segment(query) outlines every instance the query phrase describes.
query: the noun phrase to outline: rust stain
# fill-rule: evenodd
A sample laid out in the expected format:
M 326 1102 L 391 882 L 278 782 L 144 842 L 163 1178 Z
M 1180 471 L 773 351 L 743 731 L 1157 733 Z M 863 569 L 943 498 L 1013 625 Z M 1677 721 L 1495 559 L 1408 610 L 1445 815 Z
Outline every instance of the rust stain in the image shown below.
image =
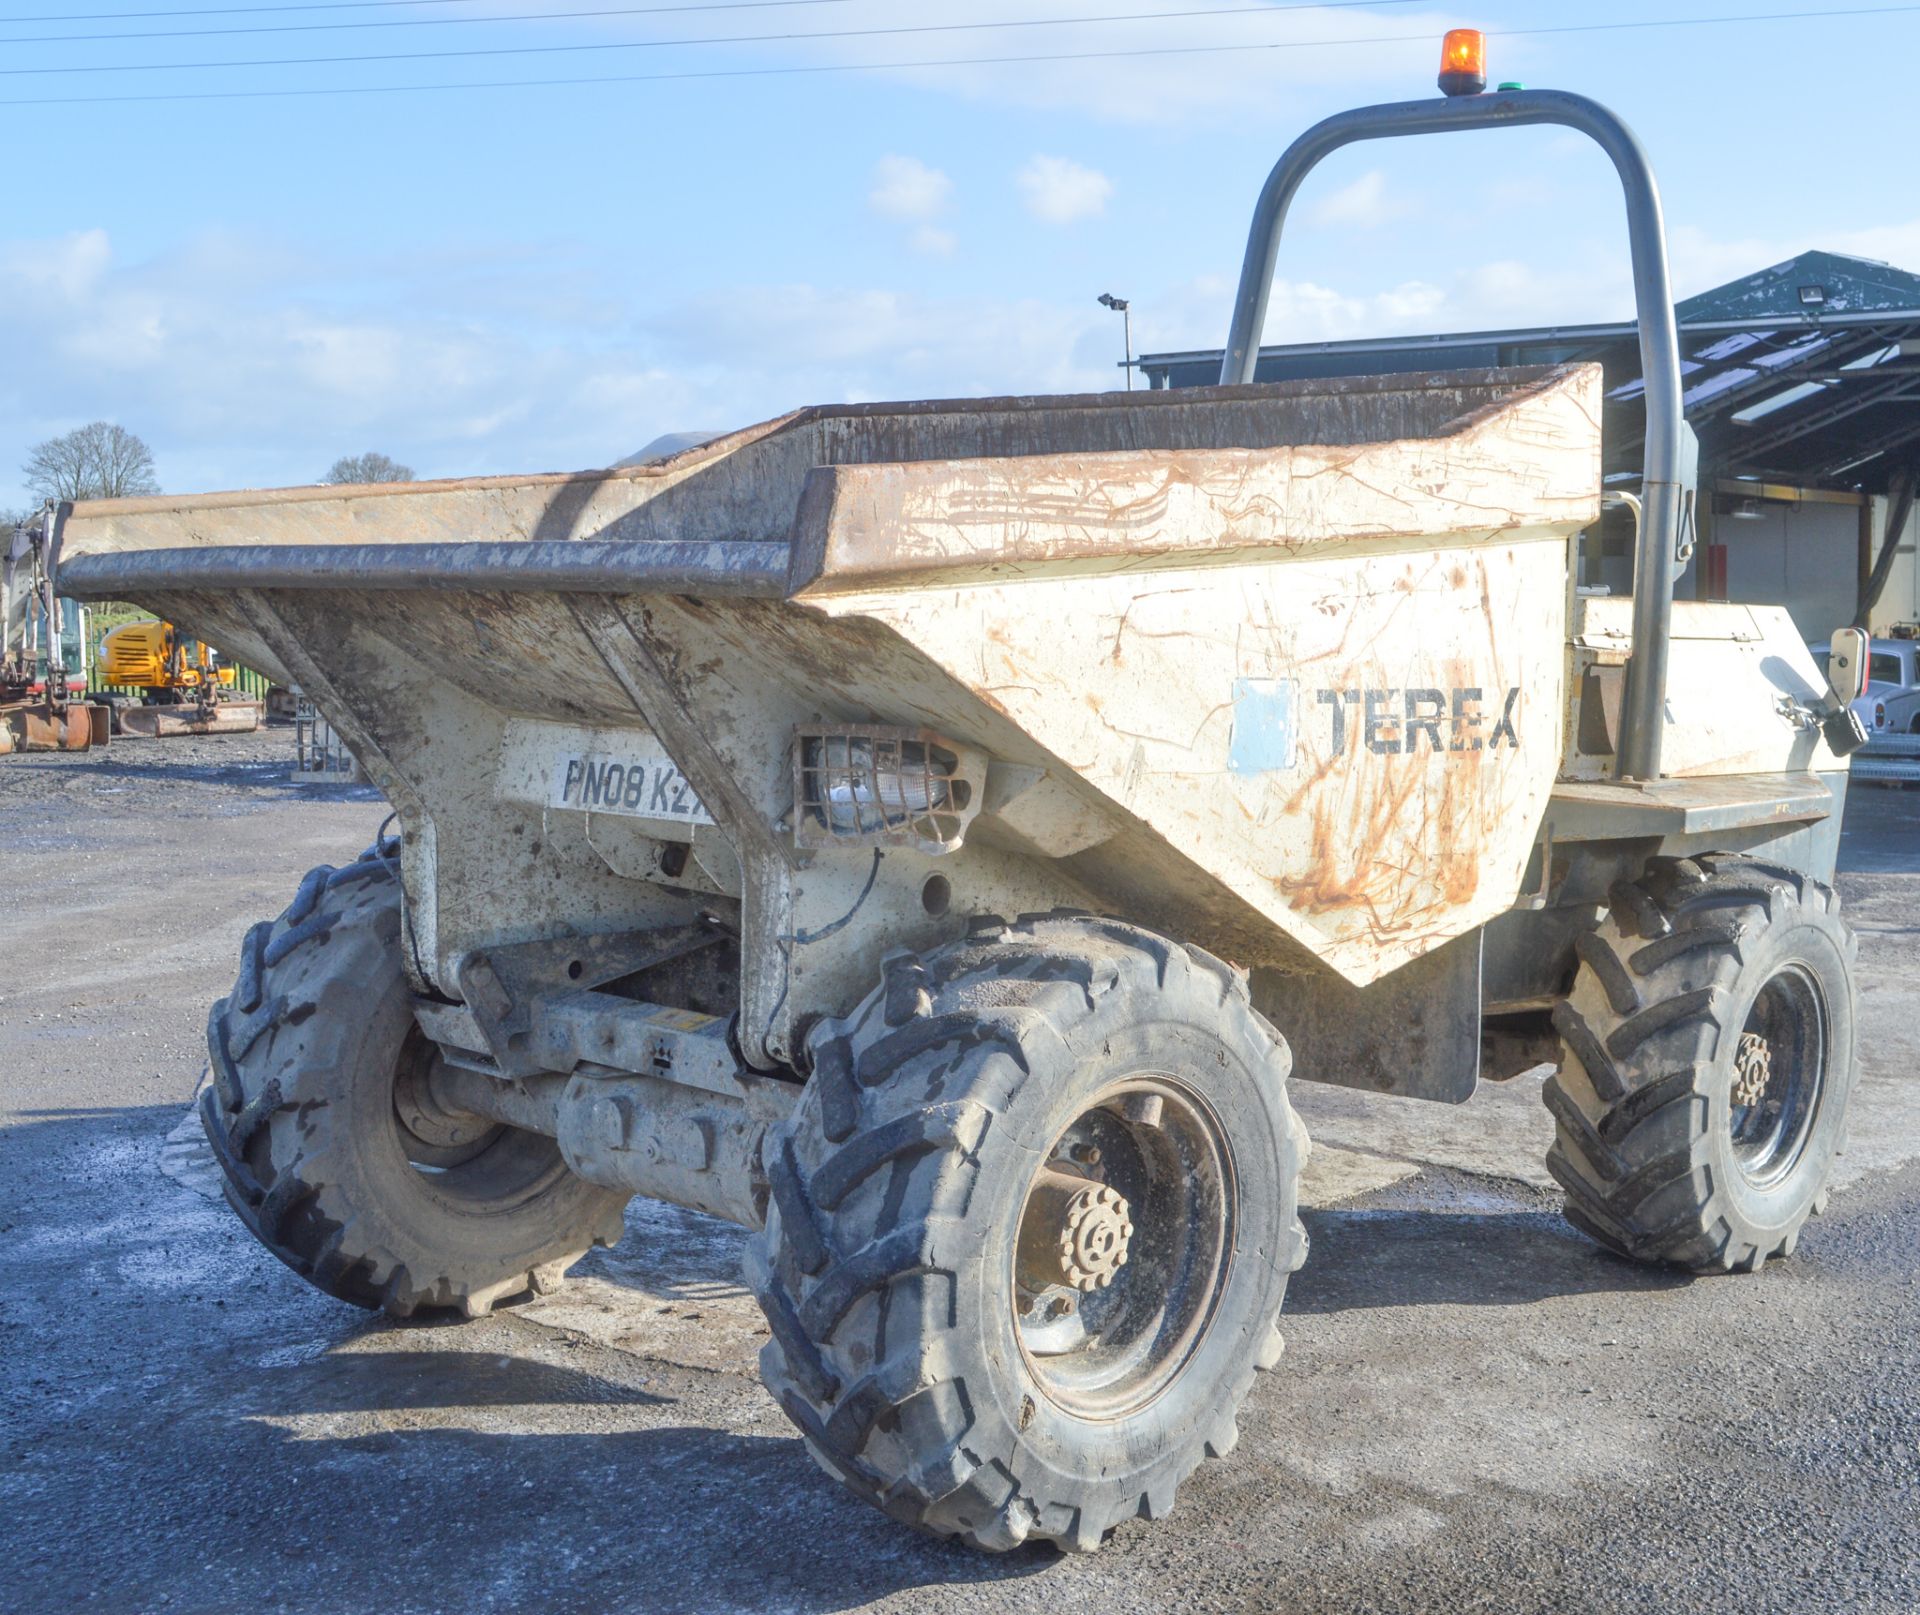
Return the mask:
M 1434 861 L 1441 907 L 1462 907 L 1473 899 L 1478 890 L 1487 828 L 1485 816 L 1492 805 L 1482 798 L 1483 771 L 1480 761 L 1487 753 L 1448 754 L 1442 771 L 1439 810 L 1435 820 L 1438 833 Z
M 1284 805 L 1281 811 L 1285 815 L 1291 815 L 1299 811 L 1303 803 L 1329 776 L 1340 760 L 1338 755 L 1330 753 L 1319 762 Z
M 1310 913 L 1321 913 L 1349 906 L 1356 898 L 1348 884 L 1338 876 L 1334 828 L 1328 803 L 1316 802 L 1312 810 L 1311 837 L 1307 868 L 1300 876 L 1274 876 L 1273 884 L 1292 906 Z
M 1446 916 L 1470 904 L 1479 892 L 1487 850 L 1494 838 L 1503 797 L 1488 751 L 1420 750 L 1418 764 L 1409 753 L 1375 755 L 1358 748 L 1351 736 L 1346 750 L 1319 757 L 1280 811 L 1285 816 L 1307 816 L 1307 855 L 1303 868 L 1273 877 L 1272 884 L 1294 911 L 1315 916 L 1350 914 L 1359 917 L 1375 943 L 1394 942 L 1444 925 Z M 1455 688 L 1487 683 L 1490 665 L 1478 654 L 1449 658 L 1434 670 L 1436 683 Z M 1348 664 L 1333 683 L 1357 689 L 1384 683 L 1387 675 L 1370 660 Z

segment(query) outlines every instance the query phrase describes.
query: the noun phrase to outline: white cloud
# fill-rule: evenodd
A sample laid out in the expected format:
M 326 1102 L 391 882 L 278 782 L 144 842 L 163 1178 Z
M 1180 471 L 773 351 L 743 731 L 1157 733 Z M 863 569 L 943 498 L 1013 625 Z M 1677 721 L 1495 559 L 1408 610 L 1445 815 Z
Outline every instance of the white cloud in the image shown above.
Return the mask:
M 1494 261 L 1439 279 L 1411 279 L 1383 287 L 1353 290 L 1308 279 L 1275 279 L 1262 340 L 1268 344 L 1329 341 L 1512 327 L 1569 320 L 1623 318 L 1631 313 L 1631 280 L 1624 268 L 1548 273 L 1509 261 Z M 1145 353 L 1220 348 L 1227 333 L 1235 285 L 1225 276 L 1207 276 L 1134 301 L 1135 348 Z
M 1101 214 L 1114 191 L 1113 182 L 1103 173 L 1066 158 L 1036 154 L 1015 177 L 1028 212 L 1044 222 L 1058 225 Z
M 1450 294 L 1446 287 L 1422 281 L 1408 281 L 1383 290 L 1364 293 L 1341 291 L 1312 281 L 1279 279 L 1274 283 L 1263 340 L 1268 343 L 1326 341 L 1441 329 Z M 1219 349 L 1227 334 L 1235 291 L 1235 280 L 1223 275 L 1208 275 L 1134 297 L 1132 308 L 1135 351 L 1145 353 Z
M 953 254 L 957 245 L 957 238 L 952 232 L 930 225 L 922 225 L 913 232 L 909 239 L 909 244 L 914 251 L 929 256 L 945 257 Z
M 1319 225 L 1374 228 L 1402 216 L 1410 210 L 1406 203 L 1388 193 L 1385 173 L 1376 169 L 1368 172 L 1321 199 L 1312 210 L 1313 221 Z
M 733 410 L 740 422 L 798 404 L 820 401 L 1086 390 L 1115 385 L 1103 348 L 1095 359 L 1079 355 L 1076 345 L 1085 333 L 1107 334 L 1103 309 L 1064 308 L 1039 299 L 931 298 L 894 290 L 800 285 L 729 288 L 662 309 L 646 323 L 665 365 L 716 363 L 722 372 L 710 385 L 730 398 L 757 400 Z
M 687 376 L 667 373 L 617 325 L 560 286 L 541 325 L 519 312 L 520 291 L 496 303 L 492 287 L 448 275 L 437 261 L 383 266 L 327 261 L 326 250 L 284 253 L 213 238 L 145 263 L 117 260 L 104 232 L 90 231 L 54 240 L 0 245 L 0 349 L 10 356 L 0 380 L 0 507 L 21 502 L 12 474 L 32 443 L 94 418 L 115 419 L 153 445 L 163 486 L 178 490 L 312 481 L 338 454 L 376 447 L 433 474 L 605 464 L 662 429 L 701 424 L 702 399 Z M 502 284 L 539 279 L 538 260 L 494 263 L 486 271 Z
M 1417 279 L 1369 293 L 1349 293 L 1312 282 L 1278 279 L 1269 301 L 1264 341 L 1270 343 L 1332 341 L 1432 330 L 1449 300 L 1446 289 Z M 1214 308 L 1213 334 L 1204 345 L 1217 346 L 1224 340 L 1230 297 Z
M 89 296 L 107 270 L 112 256 L 107 231 L 97 228 L 79 231 L 51 242 L 11 243 L 0 249 L 0 271 L 14 299 L 48 312 L 63 306 L 72 306 Z
M 953 185 L 948 175 L 913 157 L 887 154 L 875 166 L 868 201 L 873 210 L 884 217 L 901 220 L 924 220 L 935 216 L 943 210 L 951 196 Z
M 105 233 L 91 231 L 49 241 L 0 243 L 0 489 L 0 510 L 28 502 L 13 474 L 33 443 L 95 418 L 115 419 L 150 442 L 163 486 L 171 491 L 307 483 L 340 454 L 378 448 L 432 476 L 579 468 L 607 464 L 666 431 L 736 427 L 812 402 L 1097 389 L 1115 386 L 1104 311 L 1030 299 L 938 298 L 869 287 L 734 285 L 633 318 L 615 284 L 567 273 L 563 249 L 462 254 L 456 271 L 442 257 L 379 263 L 233 240 L 201 240 L 161 260 L 120 260 Z
M 1551 265 L 1498 258 L 1461 273 L 1449 285 L 1439 328 L 1461 330 L 1631 319 L 1635 311 L 1626 235 L 1609 230 L 1597 237 L 1596 250 L 1568 253 Z M 1857 229 L 1827 229 L 1815 222 L 1791 227 L 1794 233 L 1719 238 L 1686 223 L 1669 228 L 1669 251 L 1675 295 L 1681 300 L 1816 249 L 1880 260 L 1908 270 L 1920 270 L 1920 220 L 1916 219 Z
M 1771 266 L 1814 248 L 1881 261 L 1911 272 L 1920 272 L 1920 218 L 1905 221 L 1854 229 L 1826 229 L 1811 223 L 1795 227 L 1795 234 L 1727 240 L 1716 239 L 1691 226 L 1678 226 L 1669 233 L 1677 294 L 1684 297 Z
M 96 418 L 115 419 L 153 444 L 163 485 L 175 491 L 307 482 L 340 454 L 379 448 L 431 475 L 575 468 L 608 463 L 666 431 L 735 427 L 810 402 L 1106 389 L 1117 385 L 1117 322 L 1089 298 L 935 297 L 868 285 L 729 285 L 636 315 L 617 269 L 581 266 L 567 246 L 537 241 L 485 253 L 464 245 L 409 259 L 339 258 L 330 247 L 210 234 L 157 259 L 127 261 L 100 229 L 0 247 L 0 509 L 26 502 L 13 474 L 33 442 Z M 1305 341 L 1628 317 L 1633 303 L 1621 249 L 1543 266 L 1494 259 L 1448 276 L 1379 286 L 1362 263 L 1355 280 L 1281 279 L 1272 296 L 1266 341 Z M 1676 280 L 1683 295 L 1818 246 L 1920 268 L 1920 218 L 1858 230 L 1728 242 L 1675 230 Z M 1224 274 L 1169 286 L 1131 284 L 1136 352 L 1219 346 L 1225 335 L 1234 286 Z M 920 251 L 945 250 L 944 232 L 923 223 Z

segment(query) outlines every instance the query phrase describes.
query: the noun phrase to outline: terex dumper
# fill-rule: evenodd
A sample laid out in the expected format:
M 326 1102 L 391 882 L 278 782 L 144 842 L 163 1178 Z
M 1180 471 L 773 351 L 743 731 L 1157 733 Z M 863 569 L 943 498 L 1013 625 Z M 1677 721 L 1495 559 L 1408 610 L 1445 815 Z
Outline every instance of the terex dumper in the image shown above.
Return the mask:
M 1783 610 L 1671 602 L 1692 508 L 1661 218 L 1640 150 L 1610 113 L 1574 95 L 1523 90 L 1367 109 L 1319 125 L 1283 158 L 1261 198 L 1220 387 L 1187 391 L 809 408 L 653 464 L 610 472 L 95 504 L 65 514 L 65 589 L 133 601 L 312 697 L 390 799 L 400 828 L 357 861 L 309 873 L 284 913 L 247 934 L 234 991 L 212 1009 L 204 1118 L 237 1213 L 296 1272 L 352 1303 L 473 1313 L 553 1286 L 591 1244 L 619 1240 L 626 1198 L 650 1194 L 753 1229 L 746 1267 L 769 1324 L 764 1379 L 829 1473 L 900 1520 L 997 1550 L 1034 1538 L 1090 1550 L 1117 1521 L 1163 1514 L 1201 1457 L 1228 1453 L 1254 1373 L 1279 1361 L 1282 1293 L 1308 1251 L 1295 1205 L 1306 1140 L 1286 1097 L 1288 1076 L 1452 1102 L 1555 1051 L 1553 1166 L 1573 1222 L 1616 1253 L 1700 1272 L 1747 1271 L 1789 1251 L 1821 1201 L 1854 1076 L 1854 945 L 1829 888 L 1852 733 Z M 1602 506 L 1598 366 L 1248 385 L 1284 209 L 1308 167 L 1350 139 L 1538 121 L 1573 125 L 1605 144 L 1627 184 L 1650 427 L 1632 600 L 1577 593 L 1575 553 Z

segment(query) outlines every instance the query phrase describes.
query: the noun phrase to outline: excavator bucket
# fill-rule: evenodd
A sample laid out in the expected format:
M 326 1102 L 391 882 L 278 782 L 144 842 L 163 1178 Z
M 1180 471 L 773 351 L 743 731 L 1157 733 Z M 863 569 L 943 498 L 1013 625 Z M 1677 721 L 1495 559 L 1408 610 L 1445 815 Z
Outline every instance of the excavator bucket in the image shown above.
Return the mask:
M 253 732 L 260 727 L 264 719 L 264 704 L 254 700 L 224 700 L 207 705 L 187 703 L 122 706 L 117 714 L 122 735 L 152 738 Z

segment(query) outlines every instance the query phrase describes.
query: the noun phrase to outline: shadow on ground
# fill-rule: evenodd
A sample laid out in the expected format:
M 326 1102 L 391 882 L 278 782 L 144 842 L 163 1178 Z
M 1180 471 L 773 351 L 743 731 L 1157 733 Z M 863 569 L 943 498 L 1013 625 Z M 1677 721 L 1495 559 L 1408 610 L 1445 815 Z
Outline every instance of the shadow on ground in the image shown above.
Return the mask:
M 75 781 L 144 789 L 184 786 L 215 786 L 252 796 L 313 801 L 376 801 L 380 793 L 370 786 L 298 783 L 292 775 L 292 750 L 290 737 L 286 757 L 269 759 L 247 758 L 212 762 L 167 756 L 162 748 L 179 743 L 171 740 L 115 740 L 111 749 L 65 765 L 75 771 Z M 119 752 L 118 747 L 155 748 L 151 753 L 129 756 Z
M 1286 1311 L 1295 1315 L 1328 1315 L 1373 1307 L 1525 1305 L 1553 1297 L 1606 1293 L 1645 1293 L 1681 1288 L 1692 1282 L 1689 1275 L 1633 1264 L 1597 1247 L 1565 1223 L 1557 1211 L 1456 1212 L 1367 1208 L 1363 1206 L 1305 1213 L 1312 1249 L 1309 1261 L 1289 1286 Z
M 504 1315 L 471 1323 L 390 1321 L 320 1296 L 257 1246 L 228 1209 L 160 1174 L 157 1150 L 182 1113 L 173 1105 L 119 1110 L 39 1109 L 0 1129 L 0 1418 L 7 1430 L 0 1496 L 10 1547 L 0 1611 L 81 1608 L 199 1610 L 844 1610 L 905 1589 L 1024 1578 L 1059 1562 L 1049 1548 L 994 1559 L 907 1532 L 827 1482 L 756 1382 L 656 1362 Z M 709 1266 L 705 1282 L 737 1283 L 736 1257 Z M 678 1269 L 688 1287 L 704 1282 L 698 1263 Z
M 122 1111 L 38 1110 L 0 1134 L 0 1218 L 11 1235 L 0 1261 L 0 1345 L 23 1461 L 0 1491 L 24 1549 L 16 1583 L 41 1609 L 68 1607 L 82 1588 L 114 1607 L 147 1607 L 166 1591 L 174 1608 L 500 1608 L 524 1599 L 547 1609 L 842 1611 L 906 1589 L 988 1585 L 1050 1572 L 1063 1562 L 1046 1547 L 995 1558 L 911 1535 L 823 1480 L 767 1396 L 747 1377 L 672 1366 L 507 1315 L 471 1324 L 390 1322 L 318 1296 L 255 1245 L 226 1207 L 160 1174 L 157 1150 L 182 1113 L 171 1106 Z M 1314 1255 L 1294 1281 L 1289 1310 L 1301 1323 L 1385 1307 L 1523 1305 L 1549 1296 L 1670 1288 L 1685 1281 L 1604 1257 L 1543 1209 L 1456 1212 L 1362 1207 L 1308 1213 Z M 632 1261 L 692 1293 L 736 1286 L 740 1232 L 690 1213 L 651 1207 L 628 1233 L 672 1246 L 651 1260 L 624 1247 L 593 1265 L 613 1283 Z

